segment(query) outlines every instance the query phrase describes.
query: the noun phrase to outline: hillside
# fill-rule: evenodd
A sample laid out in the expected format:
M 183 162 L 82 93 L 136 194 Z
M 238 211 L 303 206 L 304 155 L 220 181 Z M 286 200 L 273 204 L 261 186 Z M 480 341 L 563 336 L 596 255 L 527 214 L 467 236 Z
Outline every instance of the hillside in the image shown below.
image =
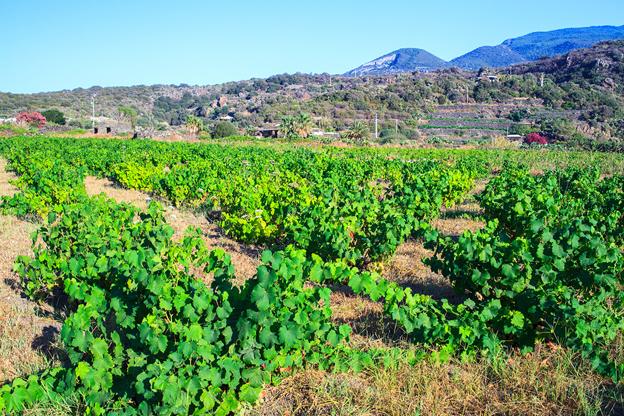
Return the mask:
M 468 53 L 450 61 L 448 65 L 466 69 L 478 69 L 484 67 L 502 67 L 512 65 L 526 60 L 523 56 L 506 45 L 499 45 L 497 46 L 486 46 L 480 47 Z
M 520 54 L 526 60 L 532 61 L 547 56 L 552 56 L 564 54 L 576 49 L 586 48 L 602 41 L 624 39 L 624 25 L 619 27 L 611 26 L 600 26 L 581 28 L 573 28 L 563 29 L 545 32 L 536 32 L 516 38 L 505 41 L 501 44 Z
M 542 59 L 536 62 L 529 62 L 511 67 L 510 71 L 515 74 L 544 73 L 551 75 L 558 82 L 568 82 L 589 83 L 593 85 L 615 91 L 622 91 L 624 79 L 624 41 L 601 42 L 591 48 L 576 50 L 564 55 L 546 59 Z
M 328 132 L 342 132 L 358 120 L 368 123 L 371 128 L 376 114 L 381 132 L 397 132 L 406 139 L 441 137 L 457 140 L 503 135 L 509 132 L 526 132 L 528 128 L 540 130 L 558 139 L 581 137 L 608 140 L 624 138 L 623 42 L 614 41 L 572 52 L 565 56 L 506 67 L 498 73 L 478 73 L 452 69 L 446 69 L 423 73 L 417 72 L 355 77 L 345 76 L 289 74 L 209 86 L 149 86 L 79 89 L 71 91 L 25 95 L 0 93 L 0 117 L 10 117 L 22 110 L 43 110 L 56 107 L 66 113 L 72 126 L 90 126 L 91 94 L 96 93 L 96 113 L 98 125 L 112 125 L 115 131 L 129 130 L 116 109 L 121 105 L 134 106 L 140 113 L 138 124 L 149 135 L 166 134 L 184 123 L 189 115 L 200 116 L 209 127 L 222 120 L 231 120 L 241 132 L 261 127 L 276 126 L 284 116 L 305 112 L 311 115 L 316 128 Z
M 412 71 L 427 72 L 445 67 L 447 63 L 443 60 L 425 50 L 416 48 L 404 48 L 392 52 L 367 63 L 344 74 L 347 76 L 378 75 L 399 72 L 408 72 Z

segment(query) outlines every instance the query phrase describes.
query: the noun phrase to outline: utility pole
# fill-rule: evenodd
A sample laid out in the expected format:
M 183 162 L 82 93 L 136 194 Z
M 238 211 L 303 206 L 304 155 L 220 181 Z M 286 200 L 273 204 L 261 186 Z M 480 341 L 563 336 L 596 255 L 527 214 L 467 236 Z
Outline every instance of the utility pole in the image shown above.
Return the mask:
M 395 134 L 398 134 L 398 119 L 395 119 Z
M 96 94 L 93 94 L 92 97 L 92 129 L 96 128 L 95 127 L 95 100 Z
M 379 138 L 378 137 L 378 113 L 375 113 L 375 139 Z
M 544 83 L 544 73 L 541 73 L 540 78 L 540 87 L 542 87 L 543 89 Z

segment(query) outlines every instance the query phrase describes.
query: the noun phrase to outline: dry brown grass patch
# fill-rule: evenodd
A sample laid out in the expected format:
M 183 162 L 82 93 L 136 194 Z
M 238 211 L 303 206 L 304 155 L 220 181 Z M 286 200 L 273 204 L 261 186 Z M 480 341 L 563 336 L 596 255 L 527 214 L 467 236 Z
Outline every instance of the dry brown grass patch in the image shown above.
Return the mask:
M 46 367 L 49 360 L 48 356 L 54 355 L 51 346 L 54 341 L 59 325 L 57 321 L 39 316 L 37 305 L 22 298 L 19 292 L 18 276 L 12 271 L 16 258 L 20 255 L 29 255 L 32 251 L 32 246 L 31 234 L 37 229 L 34 224 L 10 216 L 0 215 L 0 383 L 20 376 L 27 375 L 33 372 Z M 0 195 L 13 195 L 17 190 L 8 182 L 16 177 L 5 171 L 6 164 L 5 160 L 0 160 Z
M 355 348 L 379 348 L 404 345 L 407 341 L 403 331 L 398 327 L 394 321 L 384 314 L 382 304 L 363 297 L 354 295 L 348 287 L 334 287 L 331 296 L 332 321 L 337 325 L 348 324 L 352 329 L 351 346 Z
M 49 363 L 61 354 L 56 346 L 57 338 L 60 328 L 60 323 L 48 318 L 37 316 L 37 307 L 30 302 L 14 297 L 5 297 L 0 300 L 0 383 L 36 372 L 49 366 Z
M 423 361 L 413 366 L 399 363 L 396 368 L 375 367 L 358 374 L 353 373 L 337 374 L 308 370 L 285 379 L 279 386 L 268 388 L 264 400 L 248 413 L 255 415 L 488 415 L 554 415 L 621 414 L 623 389 L 594 374 L 587 364 L 580 361 L 572 354 L 564 350 L 556 350 L 540 347 L 529 356 L 512 355 L 509 359 L 496 362 L 486 360 L 470 363 L 455 361 L 443 364 L 427 361 Z
M 438 299 L 446 298 L 450 300 L 454 299 L 456 296 L 448 280 L 441 275 L 433 272 L 428 266 L 423 263 L 423 259 L 431 256 L 432 252 L 424 248 L 422 241 L 410 240 L 400 246 L 395 254 L 385 267 L 384 273 L 384 277 L 401 285 L 406 287 L 410 287 L 414 292 L 428 295 Z
M 17 178 L 12 172 L 6 172 L 7 162 L 5 159 L 0 158 L 0 196 L 11 196 L 17 192 L 17 188 L 10 183 L 12 181 Z

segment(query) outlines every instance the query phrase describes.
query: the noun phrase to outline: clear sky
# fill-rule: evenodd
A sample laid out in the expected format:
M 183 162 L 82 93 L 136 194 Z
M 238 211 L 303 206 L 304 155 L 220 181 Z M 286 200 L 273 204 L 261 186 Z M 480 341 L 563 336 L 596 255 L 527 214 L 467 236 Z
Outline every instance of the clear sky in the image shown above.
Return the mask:
M 531 32 L 570 27 L 624 24 L 624 0 L 413 1 L 401 0 L 366 1 L 344 0 L 289 1 L 195 0 L 0 0 L 0 91 L 19 92 L 50 91 L 80 87 L 149 84 L 209 84 L 266 76 L 284 72 L 341 73 L 388 52 L 403 47 L 420 47 L 448 60 L 483 45 L 495 45 L 506 39 Z

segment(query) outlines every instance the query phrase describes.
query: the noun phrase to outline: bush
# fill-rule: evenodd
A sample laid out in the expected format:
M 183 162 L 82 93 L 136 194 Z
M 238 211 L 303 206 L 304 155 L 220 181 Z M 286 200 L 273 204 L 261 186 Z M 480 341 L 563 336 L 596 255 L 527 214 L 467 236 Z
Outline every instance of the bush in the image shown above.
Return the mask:
M 46 119 L 41 113 L 37 112 L 20 112 L 16 117 L 16 121 L 21 124 L 25 124 L 30 126 L 39 128 L 43 127 L 46 123 Z
M 508 116 L 509 119 L 515 122 L 520 122 L 527 118 L 531 115 L 529 111 L 525 108 L 522 108 L 511 112 Z
M 230 122 L 226 121 L 216 123 L 214 127 L 213 132 L 213 138 L 223 138 L 238 135 L 238 130 L 234 124 Z
M 393 132 L 390 134 L 388 134 L 381 137 L 380 142 L 381 144 L 400 143 L 405 141 L 409 139 L 408 138 L 402 134 Z
M 63 113 L 60 111 L 56 109 L 52 109 L 44 111 L 41 114 L 44 116 L 47 121 L 58 125 L 65 125 L 66 123 L 66 119 Z
M 82 119 L 72 119 L 67 122 L 67 126 L 85 129 L 89 129 L 92 127 L 92 123 L 90 120 Z
M 557 118 L 553 119 L 545 119 L 540 121 L 540 132 L 555 141 L 563 141 L 571 137 L 576 133 L 576 129 L 573 122 L 567 119 L 561 118 Z
M 402 134 L 411 140 L 418 140 L 422 138 L 422 136 L 419 130 L 417 129 L 405 129 L 401 130 L 401 134 Z
M 538 133 L 531 133 L 527 135 L 525 139 L 525 143 L 530 144 L 535 144 L 544 145 L 548 143 L 547 139 L 543 136 Z
M 529 134 L 534 132 L 535 130 L 532 126 L 525 124 L 512 124 L 509 129 L 509 133 L 512 134 L 523 135 L 525 136 Z

